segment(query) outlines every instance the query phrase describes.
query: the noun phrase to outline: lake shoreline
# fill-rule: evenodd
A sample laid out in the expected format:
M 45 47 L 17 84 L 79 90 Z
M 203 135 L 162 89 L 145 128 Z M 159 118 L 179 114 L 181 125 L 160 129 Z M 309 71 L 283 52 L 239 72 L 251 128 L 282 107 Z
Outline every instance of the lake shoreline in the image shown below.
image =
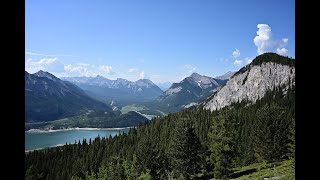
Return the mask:
M 52 146 L 39 148 L 29 150 L 25 150 L 25 153 L 31 152 L 37 150 L 37 151 L 46 149 L 51 148 L 60 147 L 58 146 L 63 146 L 66 144 L 57 144 Z
M 81 128 L 78 127 L 74 128 L 70 128 L 54 129 L 30 129 L 24 132 L 27 133 L 46 133 L 62 131 L 79 130 L 122 130 L 131 128 L 135 128 L 133 127 L 129 127 L 113 128 Z
M 135 127 L 110 128 L 81 128 L 78 127 L 74 128 L 66 128 L 54 130 L 52 129 L 31 129 L 25 132 L 25 153 L 36 150 L 40 150 L 62 146 L 66 144 L 72 144 L 80 142 L 85 138 L 89 143 L 89 139 L 93 140 L 97 137 L 106 137 L 106 138 L 128 132 L 130 129 Z

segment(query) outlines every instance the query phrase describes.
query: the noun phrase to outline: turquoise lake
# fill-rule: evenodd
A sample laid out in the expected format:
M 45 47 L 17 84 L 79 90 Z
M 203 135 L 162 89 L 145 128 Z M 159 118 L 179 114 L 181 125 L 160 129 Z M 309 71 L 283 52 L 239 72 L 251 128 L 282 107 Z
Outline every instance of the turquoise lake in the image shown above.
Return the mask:
M 64 145 L 67 143 L 72 143 L 72 144 L 79 141 L 79 139 L 81 143 L 83 139 L 86 139 L 89 143 L 89 139 L 94 140 L 97 136 L 104 137 L 114 136 L 116 135 L 123 132 L 127 133 L 129 130 L 129 128 L 125 128 L 121 129 L 96 129 L 92 130 L 84 129 L 60 130 L 56 131 L 26 131 L 25 134 L 25 151 L 57 146 Z

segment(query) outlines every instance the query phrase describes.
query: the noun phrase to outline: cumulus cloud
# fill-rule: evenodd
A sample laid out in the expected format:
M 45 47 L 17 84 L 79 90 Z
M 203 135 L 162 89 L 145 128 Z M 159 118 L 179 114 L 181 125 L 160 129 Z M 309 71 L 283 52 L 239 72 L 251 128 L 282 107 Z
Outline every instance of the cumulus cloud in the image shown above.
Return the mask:
M 235 60 L 234 62 L 234 66 L 235 65 L 239 66 L 242 65 L 243 61 L 241 60 Z
M 192 73 L 196 71 L 196 67 L 192 65 L 188 64 L 187 64 L 183 66 L 189 73 Z
M 64 66 L 65 76 L 70 76 L 68 77 L 77 76 L 87 76 L 91 77 L 99 75 L 104 75 L 102 76 L 111 75 L 117 74 L 112 70 L 112 67 L 110 66 L 104 65 L 96 66 L 91 64 L 83 63 L 78 63 L 74 64 L 71 64 Z
M 104 65 L 100 65 L 99 68 L 99 70 L 109 73 L 112 73 L 112 67 L 110 66 Z
M 87 68 L 87 67 L 79 65 L 66 65 L 68 66 L 64 66 L 64 69 L 69 75 L 74 76 L 89 76 L 92 74 L 90 74 L 88 69 Z
M 145 79 L 145 75 L 144 71 L 141 71 L 139 75 L 140 80 L 141 79 Z
M 287 56 L 288 52 L 288 50 L 284 48 L 277 48 L 277 53 L 284 56 Z
M 252 62 L 253 58 L 246 57 L 245 59 L 241 60 L 237 59 L 239 60 L 235 60 L 233 64 L 237 66 L 241 66 L 246 65 Z
M 287 44 L 288 42 L 288 38 L 284 38 L 282 39 L 283 43 Z
M 240 56 L 240 50 L 236 48 L 233 52 L 232 55 L 235 59 L 236 58 Z
M 26 51 L 25 54 L 26 54 L 25 65 L 25 69 L 30 73 L 34 73 L 40 70 L 42 70 L 47 71 L 56 75 L 65 76 L 89 76 L 104 75 L 104 76 L 108 75 L 112 75 L 116 74 L 113 70 L 112 66 L 104 65 L 96 65 L 83 62 L 76 63 L 72 64 L 64 64 L 57 58 L 59 57 L 49 57 L 53 55 L 29 52 Z M 59 56 L 70 56 L 72 55 L 56 55 Z
M 25 68 L 28 72 L 32 73 L 36 72 L 40 70 L 49 71 L 49 72 L 52 71 L 59 72 L 63 71 L 63 64 L 59 61 L 57 57 L 53 57 L 55 58 L 43 58 L 39 60 L 31 58 L 28 58 L 26 62 L 25 63 Z
M 257 47 L 257 51 L 259 55 L 264 53 L 267 52 L 275 52 L 282 55 L 287 55 L 288 53 L 288 49 L 284 48 L 288 43 L 288 38 L 284 38 L 280 40 L 277 40 L 273 38 L 271 28 L 269 25 L 265 24 L 258 24 L 257 27 L 258 29 L 257 34 L 254 38 L 254 43 Z

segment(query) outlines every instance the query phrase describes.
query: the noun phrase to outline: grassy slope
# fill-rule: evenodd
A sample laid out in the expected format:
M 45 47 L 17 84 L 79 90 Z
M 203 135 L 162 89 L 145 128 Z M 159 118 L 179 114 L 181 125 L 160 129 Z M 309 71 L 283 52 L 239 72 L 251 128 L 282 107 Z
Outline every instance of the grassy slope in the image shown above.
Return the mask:
M 159 110 L 151 109 L 150 109 L 147 107 L 142 105 L 136 104 L 129 104 L 131 105 L 127 105 L 122 108 L 121 111 L 122 114 L 126 113 L 130 111 L 135 111 L 139 112 L 143 114 L 150 115 L 163 116 L 168 115 L 163 112 Z
M 122 114 L 124 114 L 130 111 L 136 111 L 145 110 L 149 109 L 144 106 L 135 104 L 130 104 L 132 105 L 127 105 L 122 108 L 121 110 Z
M 243 167 L 234 169 L 234 174 L 243 172 L 254 169 L 257 171 L 249 174 L 240 176 L 241 177 L 234 178 L 234 180 L 240 180 L 255 179 L 259 180 L 261 179 L 268 178 L 277 177 L 272 179 L 289 180 L 295 179 L 294 174 L 294 161 L 292 160 L 286 160 L 278 163 L 268 163 L 270 164 L 264 163 L 258 163 L 252 164 L 248 166 Z

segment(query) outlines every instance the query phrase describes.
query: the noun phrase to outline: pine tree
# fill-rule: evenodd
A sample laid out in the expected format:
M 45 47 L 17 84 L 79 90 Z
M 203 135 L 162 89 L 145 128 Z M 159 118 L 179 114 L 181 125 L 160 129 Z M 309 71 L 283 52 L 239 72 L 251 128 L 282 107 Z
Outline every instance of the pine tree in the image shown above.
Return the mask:
M 284 109 L 273 103 L 270 106 L 266 104 L 262 108 L 258 110 L 257 115 L 257 120 L 255 129 L 254 148 L 256 158 L 260 161 L 264 161 L 271 162 L 280 160 L 286 154 L 287 150 L 286 143 L 288 140 L 287 136 L 288 136 L 288 126 L 286 122 L 285 123 Z
M 228 123 L 225 121 L 232 121 L 228 118 L 228 110 L 224 110 L 226 111 L 218 116 L 213 118 L 212 123 L 213 123 L 210 130 L 209 137 L 211 142 L 210 143 L 210 150 L 211 154 L 210 157 L 214 167 L 213 172 L 214 177 L 217 178 L 222 179 L 226 179 L 229 177 L 233 159 L 234 154 L 234 146 L 231 135 L 227 128 Z
M 185 179 L 194 179 L 195 175 L 200 171 L 200 164 L 203 160 L 202 159 L 203 149 L 201 145 L 200 141 L 198 137 L 195 133 L 193 127 L 189 121 L 185 119 L 179 119 L 177 123 L 175 134 L 169 150 L 169 155 L 171 159 L 171 163 L 173 171 L 177 177 L 182 177 Z

